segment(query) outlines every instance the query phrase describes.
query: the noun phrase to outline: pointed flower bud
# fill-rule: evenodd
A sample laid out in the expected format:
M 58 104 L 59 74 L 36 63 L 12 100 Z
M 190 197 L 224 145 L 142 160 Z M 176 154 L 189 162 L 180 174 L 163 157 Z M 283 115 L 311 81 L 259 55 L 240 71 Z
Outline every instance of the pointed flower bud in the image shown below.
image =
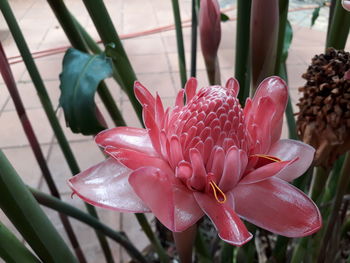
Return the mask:
M 199 24 L 202 53 L 206 64 L 209 80 L 211 84 L 220 84 L 220 79 L 218 67 L 217 53 L 221 39 L 221 19 L 220 8 L 217 0 L 201 0 L 199 15 Z
M 350 150 L 350 82 L 349 78 L 350 62 L 350 55 L 348 52 L 338 51 L 332 48 L 328 48 L 325 54 L 316 55 L 313 59 L 306 73 L 303 74 L 303 78 L 307 81 L 305 85 L 298 90 L 304 94 L 299 100 L 298 106 L 300 110 L 297 121 L 298 131 L 303 141 L 311 145 L 317 149 L 315 159 L 316 164 L 326 168 L 331 167 L 334 161 L 341 155 Z

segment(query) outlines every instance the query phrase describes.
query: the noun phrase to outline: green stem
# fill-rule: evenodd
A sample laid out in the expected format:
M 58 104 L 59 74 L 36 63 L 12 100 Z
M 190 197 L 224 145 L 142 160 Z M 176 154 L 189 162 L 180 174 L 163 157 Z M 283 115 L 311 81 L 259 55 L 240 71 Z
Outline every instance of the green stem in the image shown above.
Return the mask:
M 329 28 L 327 40 L 326 44 L 326 48 L 329 47 L 333 47 L 338 50 L 346 48 L 345 47 L 348 36 L 350 27 L 350 13 L 343 8 L 341 4 L 341 0 L 337 1 L 336 2 L 331 24 Z
M 303 262 L 303 259 L 305 254 L 307 250 L 307 246 L 308 240 L 307 238 L 301 238 L 298 243 L 293 252 L 292 258 L 290 262 L 291 263 L 298 263 Z
M 144 214 L 138 213 L 135 214 L 135 215 L 138 222 L 142 228 L 142 229 L 154 247 L 158 254 L 161 262 L 164 263 L 169 262 L 169 258 L 166 252 L 161 244 L 159 240 L 155 235 L 150 226 L 147 219 Z
M 118 243 L 125 248 L 128 253 L 131 257 L 139 262 L 146 262 L 146 260 L 143 256 L 138 250 L 121 232 L 117 232 L 102 223 L 94 217 L 56 198 L 51 196 L 32 188 L 29 189 L 33 195 L 40 204 L 55 210 L 69 216 L 74 218 L 90 226 L 96 230 L 112 239 Z
M 275 72 L 276 75 L 281 76 L 281 74 L 283 70 L 282 66 L 285 61 L 283 61 L 283 50 L 285 39 L 285 35 L 287 23 L 288 10 L 289 4 L 289 0 L 279 0 L 279 23 L 278 40 L 276 57 Z
M 328 243 L 332 234 L 333 228 L 336 222 L 343 199 L 343 197 L 346 192 L 347 191 L 350 180 L 350 156 L 349 151 L 346 155 L 340 175 L 332 209 L 328 222 L 325 228 L 325 233 L 322 240 L 322 244 L 319 250 L 318 257 L 318 262 L 322 262 L 323 258 L 324 258 L 326 253 L 327 253 L 327 249 Z
M 78 174 L 80 171 L 78 164 L 74 156 L 67 139 L 66 138 L 57 118 L 43 81 L 36 66 L 30 51 L 13 13 L 7 1 L 8 0 L 0 0 L 0 8 L 12 34 L 18 48 L 31 78 L 37 91 L 40 100 L 59 144 L 70 169 L 73 175 Z M 100 243 L 103 248 L 108 246 L 106 239 L 102 236 L 98 236 Z M 88 210 L 90 214 L 97 216 L 96 209 L 89 205 L 86 205 Z
M 198 27 L 197 12 L 197 0 L 192 0 L 192 16 L 191 35 L 191 77 L 196 77 L 196 68 L 197 50 L 197 34 L 198 30 L 197 25 Z
M 197 233 L 195 241 L 195 249 L 197 254 L 199 258 L 199 262 L 204 263 L 208 263 L 212 262 L 211 255 L 210 257 L 209 249 L 206 244 L 200 227 L 199 226 Z
M 1 150 L 0 153 L 0 208 L 3 210 L 7 217 L 17 229 L 28 243 L 39 258 L 44 262 L 61 262 L 72 263 L 77 261 L 57 231 L 31 194 L 5 156 Z
M 36 256 L 19 240 L 17 238 L 14 234 L 12 234 L 10 230 L 6 228 L 6 227 L 0 220 L 0 256 L 5 262 L 10 263 L 24 262 L 29 263 L 41 263 Z
M 91 17 L 99 35 L 101 38 L 105 46 L 114 43 L 114 49 L 117 53 L 117 57 L 113 58 L 113 63 L 121 82 L 120 84 L 121 86 L 127 94 L 134 109 L 141 123 L 143 123 L 142 116 L 142 108 L 135 96 L 133 90 L 133 86 L 136 79 L 136 76 L 129 60 L 123 47 L 120 39 L 111 19 L 105 6 L 102 0 L 83 0 L 85 6 Z
M 235 77 L 238 81 L 240 85 L 240 90 L 238 98 L 242 106 L 244 106 L 246 98 L 249 96 L 250 90 L 250 65 L 249 60 L 250 30 L 250 18 L 251 4 L 252 0 L 237 0 L 237 21 L 236 44 L 235 72 Z
M 177 42 L 178 56 L 180 75 L 182 87 L 184 87 L 186 83 L 187 79 L 186 72 L 186 63 L 185 58 L 184 43 L 183 38 L 182 27 L 180 11 L 179 4 L 178 0 L 172 0 L 173 13 L 175 22 L 176 36 Z
M 35 157 L 51 194 L 52 195 L 60 199 L 60 194 L 49 168 L 44 155 L 41 149 L 39 141 L 34 131 L 33 127 L 27 114 L 19 92 L 9 64 L 2 46 L 0 42 L 0 71 L 2 75 L 14 104 L 17 114 Z M 70 222 L 66 216 L 62 214 L 59 214 L 60 219 L 69 239 L 74 250 L 76 255 L 81 263 L 85 263 L 86 260 L 72 226 Z
M 321 167 L 317 167 L 316 170 L 315 175 L 314 173 L 311 185 L 310 194 L 311 199 L 315 201 L 316 202 L 319 198 L 322 192 L 324 191 L 326 183 L 328 178 L 329 172 L 325 170 L 325 169 Z

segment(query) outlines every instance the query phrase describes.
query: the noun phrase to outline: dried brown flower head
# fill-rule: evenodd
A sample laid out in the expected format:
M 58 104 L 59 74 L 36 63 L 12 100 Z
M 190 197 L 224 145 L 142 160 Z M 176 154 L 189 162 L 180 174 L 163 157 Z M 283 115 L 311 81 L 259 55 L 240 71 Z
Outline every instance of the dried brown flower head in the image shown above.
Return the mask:
M 312 62 L 307 71 L 301 76 L 307 81 L 305 85 L 298 90 L 304 94 L 299 100 L 298 106 L 300 110 L 297 121 L 298 132 L 303 141 L 311 145 L 316 148 L 315 164 L 327 168 L 331 167 L 335 160 L 342 154 L 350 149 L 350 64 L 350 53 L 329 48 L 325 54 L 315 55 L 312 60 Z

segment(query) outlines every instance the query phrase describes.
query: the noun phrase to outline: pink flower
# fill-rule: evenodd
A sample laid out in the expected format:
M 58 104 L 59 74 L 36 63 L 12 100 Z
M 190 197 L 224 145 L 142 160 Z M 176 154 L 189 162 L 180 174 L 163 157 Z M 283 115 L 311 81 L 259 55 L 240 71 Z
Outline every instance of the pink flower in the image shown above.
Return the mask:
M 342 0 L 342 5 L 345 10 L 350 11 L 350 1 L 348 0 Z
M 171 231 L 182 232 L 194 224 L 205 214 L 211 219 L 222 239 L 234 245 L 242 245 L 252 238 L 240 217 L 256 225 L 275 233 L 290 237 L 302 237 L 316 232 L 321 226 L 321 217 L 315 204 L 303 193 L 288 183 L 305 172 L 313 160 L 314 149 L 302 142 L 290 140 L 280 140 L 284 112 L 287 101 L 287 87 L 279 77 L 269 77 L 261 83 L 253 99 L 248 99 L 243 110 L 237 99 L 239 87 L 238 82 L 232 78 L 228 80 L 225 87 L 217 86 L 202 88 L 196 94 L 197 82 L 193 77 L 188 81 L 184 90 L 179 91 L 174 107 L 165 109 L 159 96 L 153 97 L 147 89 L 138 82 L 134 85 L 135 95 L 143 106 L 143 116 L 146 129 L 126 127 L 119 127 L 103 131 L 95 137 L 96 142 L 111 158 L 92 167 L 69 180 L 70 186 L 76 194 L 91 204 L 124 212 L 152 212 Z M 188 102 L 184 106 L 184 93 Z

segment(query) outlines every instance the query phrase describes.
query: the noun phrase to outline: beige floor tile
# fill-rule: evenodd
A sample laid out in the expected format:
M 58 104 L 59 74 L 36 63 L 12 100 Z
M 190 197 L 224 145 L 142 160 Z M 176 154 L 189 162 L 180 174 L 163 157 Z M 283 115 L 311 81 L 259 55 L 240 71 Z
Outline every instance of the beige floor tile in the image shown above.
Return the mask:
M 1 112 L 8 102 L 8 101 L 10 98 L 7 88 L 5 85 L 0 84 L 0 114 L 1 116 Z
M 162 98 L 169 97 L 174 97 L 176 96 L 176 92 L 173 85 L 173 81 L 172 77 L 170 73 L 153 73 L 151 74 L 140 74 L 138 75 L 138 79 L 155 97 L 156 91 Z
M 29 83 L 19 83 L 17 86 L 19 92 L 23 103 L 25 107 L 27 110 L 32 109 L 42 108 L 42 105 L 39 98 L 34 86 L 31 82 Z M 60 96 L 59 83 L 56 81 L 49 81 L 45 83 L 50 98 L 55 109 L 58 105 L 59 97 Z M 15 107 L 12 98 L 7 104 L 4 110 L 7 111 L 11 111 L 15 110 Z
M 60 74 L 62 70 L 62 65 L 63 55 L 65 54 L 61 54 L 54 57 L 42 58 L 36 59 L 35 62 L 40 74 L 42 79 L 45 80 L 58 80 Z M 25 81 L 30 80 L 30 77 L 27 71 L 22 77 L 22 80 Z
M 148 55 L 155 54 L 164 53 L 165 51 L 161 38 L 157 35 L 150 35 L 152 36 L 142 37 L 132 38 L 123 40 L 123 44 L 126 52 L 129 56 L 134 55 Z
M 307 71 L 307 66 L 303 65 L 289 65 L 287 68 L 289 82 L 289 86 L 292 88 L 296 88 L 302 86 L 305 82 L 306 81 L 302 78 L 302 74 Z
M 133 67 L 137 74 L 138 73 L 158 73 L 167 72 L 169 71 L 167 59 L 165 54 L 155 54 L 151 55 L 147 55 L 129 56 L 129 58 Z
M 25 72 L 26 71 L 25 67 L 23 63 L 19 63 L 15 64 L 11 64 L 11 71 L 13 76 L 16 81 L 19 81 Z M 0 83 L 3 84 L 4 82 L 3 78 L 1 76 L 0 78 Z M 11 56 L 7 55 L 8 59 Z M 6 49 L 5 47 L 5 50 L 6 54 L 7 54 Z M 18 55 L 18 53 L 15 54 Z
M 25 183 L 30 186 L 35 188 L 39 186 L 39 183 L 42 177 L 42 174 L 31 147 L 20 147 L 4 149 L 2 150 L 11 163 L 19 175 Z M 46 157 L 49 147 L 46 145 L 41 146 L 42 154 Z
M 19 120 L 16 111 L 10 111 L 8 112 L 3 112 L 0 117 L 0 123 L 2 123 L 2 129 L 0 129 L 0 147 L 25 146 L 29 144 Z M 32 110 L 28 110 L 27 113 L 33 127 L 35 133 L 40 143 L 49 143 L 51 140 L 53 134 L 46 116 L 42 109 L 34 109 Z

